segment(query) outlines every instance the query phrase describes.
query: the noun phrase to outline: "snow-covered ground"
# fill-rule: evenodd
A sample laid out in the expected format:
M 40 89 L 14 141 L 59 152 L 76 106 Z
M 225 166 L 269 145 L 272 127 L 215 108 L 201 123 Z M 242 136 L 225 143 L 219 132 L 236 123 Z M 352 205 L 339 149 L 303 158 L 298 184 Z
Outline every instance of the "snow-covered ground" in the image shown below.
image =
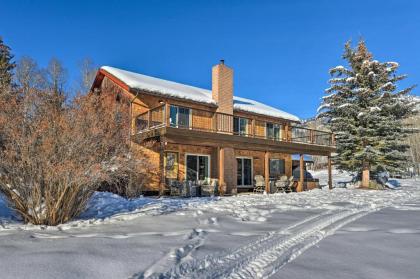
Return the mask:
M 109 193 L 97 193 L 92 199 L 87 210 L 79 219 L 57 227 L 44 227 L 21 224 L 0 198 L 0 264 L 1 278 L 225 278 L 338 278 L 415 278 L 420 272 L 420 268 L 417 263 L 420 249 L 420 181 L 402 180 L 402 190 L 374 191 L 352 189 L 316 190 L 300 193 L 265 195 L 241 195 L 232 197 L 183 199 L 167 198 L 141 198 L 129 201 Z M 334 181 L 349 181 L 351 176 L 334 172 Z M 326 171 L 314 173 L 326 185 Z

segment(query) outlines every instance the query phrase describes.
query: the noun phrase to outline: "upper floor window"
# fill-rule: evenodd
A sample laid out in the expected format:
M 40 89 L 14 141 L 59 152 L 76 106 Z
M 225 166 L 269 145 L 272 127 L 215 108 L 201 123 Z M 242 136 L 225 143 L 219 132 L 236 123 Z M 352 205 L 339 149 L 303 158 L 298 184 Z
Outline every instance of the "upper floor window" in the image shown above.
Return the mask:
M 266 137 L 269 139 L 280 140 L 281 134 L 281 125 L 267 122 L 266 125 Z
M 170 108 L 170 126 L 175 127 L 185 127 L 189 128 L 191 123 L 191 115 L 192 117 L 191 109 L 189 108 L 182 107 L 171 105 Z
M 249 119 L 246 118 L 234 117 L 233 122 L 233 128 L 234 134 L 241 135 L 248 135 L 249 133 L 248 129 Z

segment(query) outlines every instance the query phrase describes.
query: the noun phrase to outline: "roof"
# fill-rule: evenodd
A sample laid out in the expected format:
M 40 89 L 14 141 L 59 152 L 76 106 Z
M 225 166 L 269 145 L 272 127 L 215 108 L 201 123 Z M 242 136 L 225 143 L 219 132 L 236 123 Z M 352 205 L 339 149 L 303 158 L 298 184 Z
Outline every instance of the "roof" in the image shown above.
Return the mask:
M 157 78 L 136 73 L 108 66 L 104 66 L 100 68 L 112 75 L 124 83 L 129 87 L 133 89 L 148 91 L 160 95 L 193 101 L 209 105 L 218 105 L 212 98 L 212 94 L 211 90 L 196 87 Z M 233 101 L 234 110 L 259 114 L 272 117 L 285 119 L 295 121 L 300 121 L 300 119 L 296 116 L 278 109 L 250 99 L 234 96 Z

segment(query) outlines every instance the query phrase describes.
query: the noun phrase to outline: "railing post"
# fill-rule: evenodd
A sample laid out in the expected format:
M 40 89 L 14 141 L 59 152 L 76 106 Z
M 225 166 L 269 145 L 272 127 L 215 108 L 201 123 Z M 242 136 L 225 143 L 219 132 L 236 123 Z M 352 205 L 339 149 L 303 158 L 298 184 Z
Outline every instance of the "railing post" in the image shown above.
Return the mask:
M 212 130 L 215 132 L 219 131 L 217 129 L 217 112 L 214 112 L 213 116 L 212 117 Z

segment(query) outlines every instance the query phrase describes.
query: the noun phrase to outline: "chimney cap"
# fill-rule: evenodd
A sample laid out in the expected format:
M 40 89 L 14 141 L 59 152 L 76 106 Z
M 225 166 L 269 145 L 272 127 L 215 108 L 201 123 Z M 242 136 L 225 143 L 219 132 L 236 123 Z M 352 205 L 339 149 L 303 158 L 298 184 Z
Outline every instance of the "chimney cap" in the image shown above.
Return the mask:
M 220 64 L 224 65 L 225 61 L 224 59 L 220 59 Z

